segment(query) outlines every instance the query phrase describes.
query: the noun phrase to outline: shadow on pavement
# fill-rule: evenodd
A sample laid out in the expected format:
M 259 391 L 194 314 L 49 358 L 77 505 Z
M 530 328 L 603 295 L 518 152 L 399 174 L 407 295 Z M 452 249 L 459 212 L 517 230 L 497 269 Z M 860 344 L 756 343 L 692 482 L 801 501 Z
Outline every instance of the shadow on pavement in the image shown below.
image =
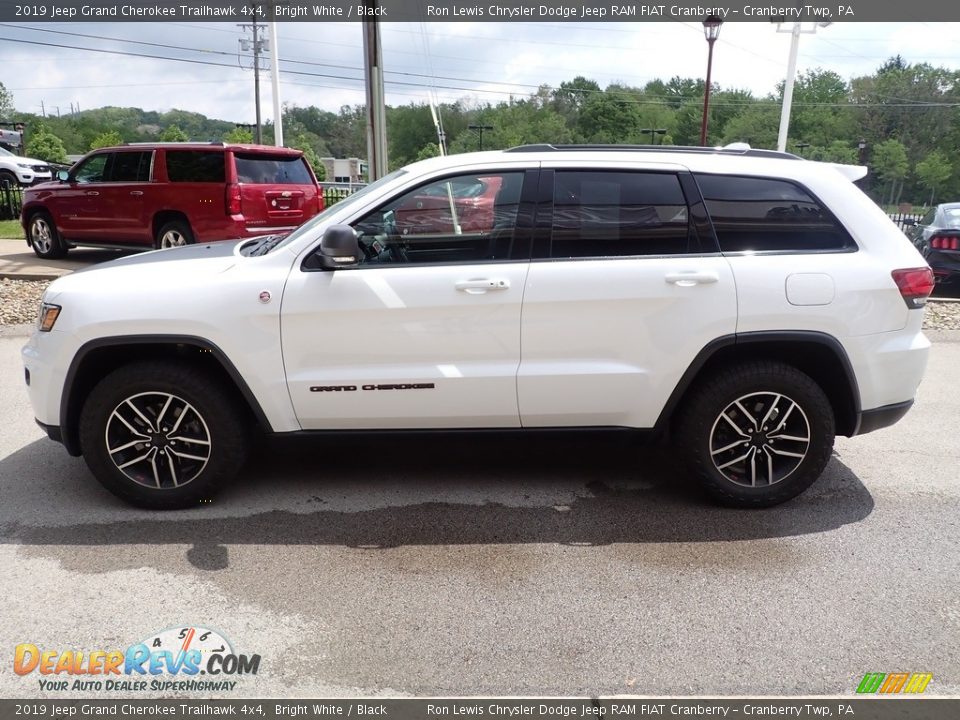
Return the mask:
M 193 544 L 187 559 L 200 569 L 222 569 L 227 564 L 226 544 L 327 545 L 373 549 L 415 545 L 551 543 L 585 546 L 631 543 L 719 542 L 786 537 L 829 531 L 867 518 L 874 508 L 873 497 L 854 474 L 835 455 L 822 478 L 798 499 L 769 510 L 733 510 L 710 505 L 690 482 L 673 454 L 662 448 L 636 448 L 619 439 L 565 436 L 533 439 L 492 437 L 421 439 L 286 441 L 263 446 L 235 485 L 225 490 L 212 505 L 185 511 L 154 513 L 127 507 L 101 489 L 80 459 L 70 457 L 48 440 L 38 440 L 0 461 L 0 542 L 33 545 L 60 545 Z M 36 468 L 35 477 L 23 478 L 24 468 Z

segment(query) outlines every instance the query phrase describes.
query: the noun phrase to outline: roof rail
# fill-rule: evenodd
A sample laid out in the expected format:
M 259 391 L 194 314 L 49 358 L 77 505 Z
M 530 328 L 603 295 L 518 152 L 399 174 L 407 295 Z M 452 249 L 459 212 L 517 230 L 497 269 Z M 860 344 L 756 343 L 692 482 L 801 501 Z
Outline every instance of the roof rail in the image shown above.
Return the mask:
M 595 144 L 550 144 L 542 143 L 524 145 L 513 147 L 503 151 L 513 153 L 535 152 L 598 151 L 662 152 L 677 153 L 733 155 L 744 156 L 802 160 L 803 158 L 791 153 L 760 149 L 752 149 L 747 143 L 737 143 L 723 147 L 679 146 L 669 145 L 635 145 Z
M 136 146 L 157 145 L 161 144 L 168 145 L 175 145 L 180 144 L 199 145 L 206 144 L 219 146 L 223 146 L 225 143 L 221 140 L 199 141 L 169 141 L 158 140 L 154 141 L 130 142 L 123 143 L 124 146 Z

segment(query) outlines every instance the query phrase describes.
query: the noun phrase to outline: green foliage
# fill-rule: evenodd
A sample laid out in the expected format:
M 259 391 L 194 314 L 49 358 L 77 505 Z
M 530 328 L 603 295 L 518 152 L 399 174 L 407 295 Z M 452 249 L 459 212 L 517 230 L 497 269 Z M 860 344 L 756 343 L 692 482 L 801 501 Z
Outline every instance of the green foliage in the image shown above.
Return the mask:
M 54 163 L 67 163 L 67 154 L 62 140 L 51 132 L 44 124 L 38 123 L 33 129 L 28 138 L 25 150 L 27 156 Z
M 429 143 L 421 149 L 416 158 L 417 161 L 440 156 L 440 151 L 437 143 Z
M 318 180 L 326 180 L 326 170 L 317 153 L 312 146 L 309 138 L 305 134 L 301 134 L 294 137 L 292 141 L 288 143 L 288 147 L 294 148 L 303 151 L 304 156 L 316 175 Z
M 2 82 L 0 85 L 0 120 L 7 121 L 12 121 L 15 109 L 13 103 L 13 95 L 5 87 Z
M 112 130 L 98 134 L 90 143 L 89 150 L 94 150 L 99 148 L 115 146 L 123 144 L 123 139 L 119 132 Z
M 234 144 L 249 144 L 253 143 L 253 133 L 249 128 L 243 127 L 236 127 L 223 134 L 222 138 L 224 142 Z
M 928 205 L 933 205 L 936 191 L 942 184 L 950 178 L 953 173 L 953 169 L 947 157 L 938 150 L 934 150 L 921 161 L 917 163 L 915 168 L 918 178 L 923 185 L 930 190 L 930 197 Z
M 167 127 L 159 136 L 159 140 L 163 142 L 184 142 L 190 140 L 189 135 L 185 132 L 177 125 L 174 124 Z

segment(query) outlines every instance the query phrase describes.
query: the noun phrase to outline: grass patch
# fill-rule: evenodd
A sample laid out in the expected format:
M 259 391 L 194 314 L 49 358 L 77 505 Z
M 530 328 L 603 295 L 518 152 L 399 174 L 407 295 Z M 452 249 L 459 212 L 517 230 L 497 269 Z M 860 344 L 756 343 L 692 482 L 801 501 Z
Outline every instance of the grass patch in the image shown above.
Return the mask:
M 25 236 L 23 230 L 18 220 L 5 220 L 0 222 L 0 238 L 13 239 L 21 239 Z

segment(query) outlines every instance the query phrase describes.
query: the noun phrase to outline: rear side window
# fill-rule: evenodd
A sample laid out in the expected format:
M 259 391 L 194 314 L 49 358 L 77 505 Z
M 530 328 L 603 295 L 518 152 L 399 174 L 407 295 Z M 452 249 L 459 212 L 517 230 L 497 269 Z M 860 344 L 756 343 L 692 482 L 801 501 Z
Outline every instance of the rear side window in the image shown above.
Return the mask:
M 109 175 L 111 182 L 145 182 L 150 180 L 150 165 L 152 156 L 152 152 L 143 152 L 130 151 L 114 153 Z
M 672 174 L 643 172 L 557 171 L 555 175 L 551 257 L 558 258 L 662 255 L 685 253 L 689 247 L 689 213 L 678 177 Z
M 218 151 L 167 150 L 166 155 L 167 174 L 170 182 L 202 182 L 225 183 L 224 152 Z
M 285 184 L 312 185 L 313 181 L 303 158 L 282 156 L 274 157 L 257 154 L 253 155 L 236 154 L 236 169 L 239 182 L 259 184 Z
M 855 249 L 855 243 L 846 231 L 826 208 L 802 188 L 788 181 L 765 178 L 699 174 L 695 176 L 714 226 L 722 252 L 802 251 L 838 251 Z

